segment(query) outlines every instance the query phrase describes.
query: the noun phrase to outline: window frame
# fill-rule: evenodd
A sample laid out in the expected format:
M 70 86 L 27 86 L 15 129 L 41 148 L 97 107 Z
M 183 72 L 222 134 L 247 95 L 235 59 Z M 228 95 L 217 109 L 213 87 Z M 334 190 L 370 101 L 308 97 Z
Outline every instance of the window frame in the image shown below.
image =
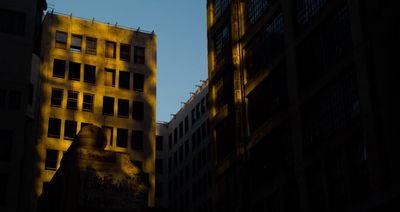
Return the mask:
M 130 62 L 131 52 L 131 45 L 129 44 L 120 43 L 120 60 L 123 61 Z M 125 49 L 126 48 L 128 49 Z M 124 50 L 126 51 L 123 51 Z
M 67 95 L 67 109 L 76 110 L 78 110 L 79 92 L 77 91 L 68 90 Z
M 95 55 L 97 54 L 97 38 L 91 37 L 86 37 L 86 47 L 85 52 L 86 54 Z M 94 43 L 94 48 L 93 45 L 87 45 L 90 43 Z
M 84 74 L 83 79 L 84 77 L 84 82 L 92 84 L 96 84 L 96 66 L 87 64 L 84 64 Z
M 51 96 L 50 105 L 53 107 L 57 107 L 62 108 L 63 98 L 64 94 L 64 90 L 59 88 L 52 88 L 52 92 Z M 60 98 L 58 98 L 54 96 L 55 92 L 55 91 L 57 92 L 61 92 L 58 94 L 61 94 Z M 54 102 L 56 101 L 60 101 L 59 104 L 55 104 Z
M 82 111 L 93 112 L 94 100 L 94 94 L 88 93 L 83 93 L 82 109 Z M 85 97 L 91 97 L 91 102 L 89 102 L 85 101 Z M 86 105 L 90 106 L 88 107 L 84 106 Z
M 114 59 L 116 58 L 116 47 L 117 43 L 115 42 L 106 40 L 105 43 L 105 58 Z M 112 52 L 107 52 L 112 49 L 108 49 L 108 48 L 112 48 L 110 47 L 114 47 L 113 48 Z M 108 46 L 108 45 L 112 45 L 112 46 Z
M 82 43 L 83 39 L 82 35 L 75 34 L 71 34 L 71 38 L 70 49 L 71 52 L 75 52 L 79 53 L 82 52 Z M 78 45 L 78 43 L 74 44 L 75 39 L 77 41 L 81 40 L 80 41 Z
M 55 48 L 64 49 L 66 49 L 67 48 L 68 34 L 67 32 L 59 31 L 57 30 L 55 33 Z M 63 39 L 59 39 L 58 35 L 61 36 L 61 35 L 65 36 L 65 40 Z
M 74 61 L 69 61 L 68 78 L 69 80 L 80 81 L 81 75 L 81 63 L 73 62 Z M 77 68 L 78 66 L 79 64 L 79 69 Z M 79 73 L 79 78 L 78 75 L 78 71 Z

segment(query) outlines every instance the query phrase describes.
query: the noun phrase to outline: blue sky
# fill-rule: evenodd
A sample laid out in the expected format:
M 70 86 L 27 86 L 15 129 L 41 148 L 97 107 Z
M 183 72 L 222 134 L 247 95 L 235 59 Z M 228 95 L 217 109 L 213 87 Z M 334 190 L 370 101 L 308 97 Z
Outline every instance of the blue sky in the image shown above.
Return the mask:
M 206 0 L 47 0 L 49 9 L 54 9 L 55 11 L 89 19 L 93 18 L 102 22 L 117 23 L 121 25 L 135 28 L 139 28 L 149 31 L 154 30 L 157 36 L 157 120 L 162 121 L 169 121 L 171 117 L 170 114 L 176 113 L 181 106 L 181 102 L 186 101 L 195 89 L 195 85 L 201 85 L 200 80 L 207 80 L 207 47 L 206 24 Z

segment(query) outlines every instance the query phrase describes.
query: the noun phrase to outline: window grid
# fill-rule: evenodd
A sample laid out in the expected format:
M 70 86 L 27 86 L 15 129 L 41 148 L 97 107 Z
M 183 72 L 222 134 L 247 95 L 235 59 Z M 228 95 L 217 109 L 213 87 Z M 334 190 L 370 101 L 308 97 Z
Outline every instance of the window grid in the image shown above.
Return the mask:
M 73 91 L 68 91 L 67 104 L 67 109 L 77 110 L 78 108 L 78 100 L 79 92 Z

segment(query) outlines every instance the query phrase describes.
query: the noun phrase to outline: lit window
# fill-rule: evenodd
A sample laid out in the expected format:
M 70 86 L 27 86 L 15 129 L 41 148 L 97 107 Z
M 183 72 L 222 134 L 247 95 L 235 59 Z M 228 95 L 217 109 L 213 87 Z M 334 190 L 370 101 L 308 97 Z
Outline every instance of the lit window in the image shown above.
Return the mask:
M 64 78 L 65 74 L 66 66 L 66 61 L 64 60 L 54 59 L 53 68 L 53 77 L 57 77 Z
M 128 130 L 126 129 L 122 129 L 118 128 L 117 131 L 117 139 L 116 143 L 117 147 L 127 148 L 128 140 Z
M 95 38 L 90 37 L 86 37 L 86 54 L 96 55 L 97 47 L 97 39 Z
M 62 89 L 58 89 L 54 88 L 52 89 L 51 102 L 51 106 L 60 107 L 62 106 L 63 92 L 63 90 Z
M 120 60 L 126 61 L 130 61 L 130 52 L 131 50 L 130 45 L 126 44 L 120 44 Z
M 67 109 L 71 109 L 76 110 L 78 109 L 78 98 L 79 92 L 72 91 L 68 91 L 67 102 Z
M 137 120 L 143 120 L 144 114 L 144 103 L 142 102 L 137 101 L 133 101 L 132 108 L 132 119 Z
M 143 131 L 141 131 L 133 130 L 132 133 L 132 139 L 131 148 L 135 150 L 142 150 L 143 148 Z
M 137 91 L 143 91 L 144 89 L 144 76 L 143 74 L 135 73 L 133 75 L 133 89 Z
M 145 49 L 144 47 L 134 46 L 134 63 L 139 64 L 144 64 L 145 62 Z
M 46 151 L 45 168 L 46 170 L 50 170 L 55 171 L 57 169 L 58 157 L 58 151 L 56 150 L 47 149 Z
M 92 94 L 84 93 L 83 100 L 82 110 L 85 111 L 93 112 L 91 111 L 93 111 L 93 107 L 94 95 Z
M 116 58 L 116 53 L 115 55 L 116 49 L 116 44 L 115 42 L 107 41 L 106 40 L 105 53 L 105 57 L 108 58 Z
M 104 96 L 103 99 L 103 115 L 109 115 L 113 116 L 114 114 L 114 99 L 115 98 L 111 97 Z
M 109 69 L 105 69 L 104 84 L 104 85 L 109 86 L 110 86 L 114 87 L 115 85 L 115 70 Z
M 70 47 L 70 51 L 75 52 L 81 52 L 82 48 L 81 45 L 82 47 L 82 36 L 78 35 L 72 35 L 71 43 Z
M 125 117 L 125 118 L 129 117 L 129 100 L 119 99 L 118 100 L 118 116 L 121 117 Z
M 130 72 L 124 71 L 119 71 L 119 88 L 130 89 Z
M 60 138 L 61 121 L 60 119 L 53 118 L 49 118 L 48 127 L 48 137 L 56 138 Z
M 57 48 L 66 49 L 67 37 L 67 33 L 65 32 L 56 31 L 56 35 L 55 37 L 56 41 L 55 46 Z
M 72 140 L 76 136 L 77 130 L 77 122 L 75 121 L 66 120 L 65 122 L 64 133 L 64 139 L 68 140 Z
M 84 67 L 84 82 L 91 83 L 91 84 L 95 84 L 96 78 L 96 66 L 92 66 L 92 65 L 85 64 Z
M 80 81 L 80 71 L 81 65 L 80 63 L 70 62 L 69 65 L 69 70 L 68 77 L 71 81 L 72 80 Z

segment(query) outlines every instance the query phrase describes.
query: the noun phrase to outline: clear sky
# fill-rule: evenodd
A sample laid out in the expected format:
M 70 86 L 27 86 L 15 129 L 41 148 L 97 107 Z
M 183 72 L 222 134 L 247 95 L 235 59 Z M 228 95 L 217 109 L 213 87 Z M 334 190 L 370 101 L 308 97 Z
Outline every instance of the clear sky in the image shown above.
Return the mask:
M 47 0 L 48 4 L 49 10 L 53 9 L 58 12 L 70 14 L 74 16 L 97 20 L 114 24 L 136 28 L 140 28 L 149 31 L 155 30 L 157 37 L 157 120 L 162 121 L 169 121 L 171 117 L 170 114 L 176 113 L 181 106 L 181 102 L 185 102 L 190 97 L 190 93 L 196 89 L 195 85 L 201 85 L 200 80 L 207 80 L 207 49 L 206 26 L 206 0 Z

